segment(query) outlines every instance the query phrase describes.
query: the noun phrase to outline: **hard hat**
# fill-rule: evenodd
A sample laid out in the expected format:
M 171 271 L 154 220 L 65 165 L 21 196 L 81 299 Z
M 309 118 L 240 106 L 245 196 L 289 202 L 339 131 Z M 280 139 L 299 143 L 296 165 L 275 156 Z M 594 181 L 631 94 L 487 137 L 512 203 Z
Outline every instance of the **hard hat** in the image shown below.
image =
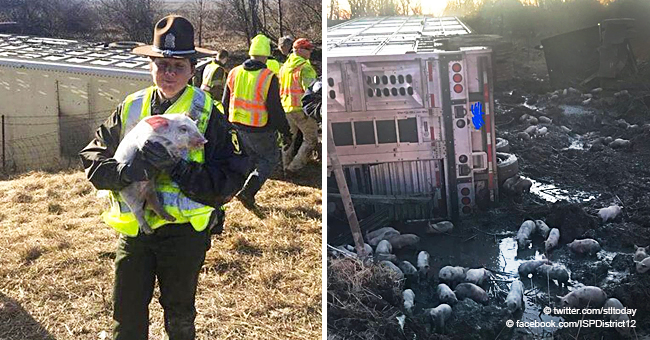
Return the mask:
M 258 34 L 258 35 L 254 37 L 251 41 L 251 45 L 249 51 L 249 55 L 253 56 L 264 56 L 268 57 L 272 55 L 271 54 L 270 39 L 262 34 Z
M 294 41 L 293 46 L 294 50 L 299 49 L 313 50 L 314 48 L 313 44 L 307 39 L 305 38 L 301 38 Z

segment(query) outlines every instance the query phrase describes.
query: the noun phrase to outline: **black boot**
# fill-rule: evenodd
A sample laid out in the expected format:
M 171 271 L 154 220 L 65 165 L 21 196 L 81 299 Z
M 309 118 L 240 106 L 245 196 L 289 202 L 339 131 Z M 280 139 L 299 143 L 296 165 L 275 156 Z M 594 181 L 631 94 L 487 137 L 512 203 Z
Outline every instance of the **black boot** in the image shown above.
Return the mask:
M 258 176 L 251 176 L 246 183 L 243 189 L 236 196 L 247 209 L 252 210 L 257 208 L 255 200 L 255 196 L 257 192 L 261 189 L 262 184 Z

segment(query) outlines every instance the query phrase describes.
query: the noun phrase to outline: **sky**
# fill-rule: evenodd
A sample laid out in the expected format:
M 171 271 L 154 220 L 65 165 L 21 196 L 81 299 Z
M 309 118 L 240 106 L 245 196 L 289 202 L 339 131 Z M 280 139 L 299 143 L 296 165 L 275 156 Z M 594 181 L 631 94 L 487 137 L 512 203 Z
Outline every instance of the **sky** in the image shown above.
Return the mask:
M 423 14 L 431 14 L 437 16 L 441 16 L 447 4 L 447 0 L 421 0 L 423 12 Z M 339 0 L 339 5 L 341 9 L 349 10 L 349 6 L 347 0 Z M 329 7 L 330 0 L 326 0 L 327 7 Z

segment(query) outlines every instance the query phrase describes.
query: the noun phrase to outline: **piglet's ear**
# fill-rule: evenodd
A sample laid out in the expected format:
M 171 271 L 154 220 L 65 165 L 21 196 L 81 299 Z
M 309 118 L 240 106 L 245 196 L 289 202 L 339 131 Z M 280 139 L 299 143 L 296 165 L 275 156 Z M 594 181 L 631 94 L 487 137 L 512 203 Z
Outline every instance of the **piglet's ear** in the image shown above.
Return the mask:
M 160 130 L 168 127 L 169 125 L 168 119 L 164 117 L 161 115 L 157 115 L 148 118 L 145 120 L 154 130 L 155 131 L 160 131 Z

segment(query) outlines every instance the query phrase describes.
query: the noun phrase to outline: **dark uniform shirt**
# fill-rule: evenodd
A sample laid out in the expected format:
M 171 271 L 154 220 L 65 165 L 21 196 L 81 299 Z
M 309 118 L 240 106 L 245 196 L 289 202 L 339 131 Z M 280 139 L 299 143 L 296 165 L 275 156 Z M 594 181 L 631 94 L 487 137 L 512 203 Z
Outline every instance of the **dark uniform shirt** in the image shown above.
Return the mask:
M 235 130 L 218 109 L 214 107 L 204 135 L 207 140 L 205 146 L 205 163 L 189 162 L 189 166 L 185 167 L 182 173 L 172 173 L 172 179 L 186 196 L 197 202 L 213 207 L 218 207 L 227 202 L 242 188 L 249 170 L 249 159 L 244 153 L 240 145 L 241 140 L 232 140 Z M 121 140 L 121 121 L 122 105 L 121 103 L 108 119 L 98 128 L 95 138 L 79 153 L 88 178 L 97 189 L 101 189 L 118 191 L 128 185 L 119 177 L 119 170 L 122 165 L 112 158 Z M 170 100 L 161 100 L 160 94 L 152 96 L 152 115 L 161 114 L 181 95 L 180 94 Z

